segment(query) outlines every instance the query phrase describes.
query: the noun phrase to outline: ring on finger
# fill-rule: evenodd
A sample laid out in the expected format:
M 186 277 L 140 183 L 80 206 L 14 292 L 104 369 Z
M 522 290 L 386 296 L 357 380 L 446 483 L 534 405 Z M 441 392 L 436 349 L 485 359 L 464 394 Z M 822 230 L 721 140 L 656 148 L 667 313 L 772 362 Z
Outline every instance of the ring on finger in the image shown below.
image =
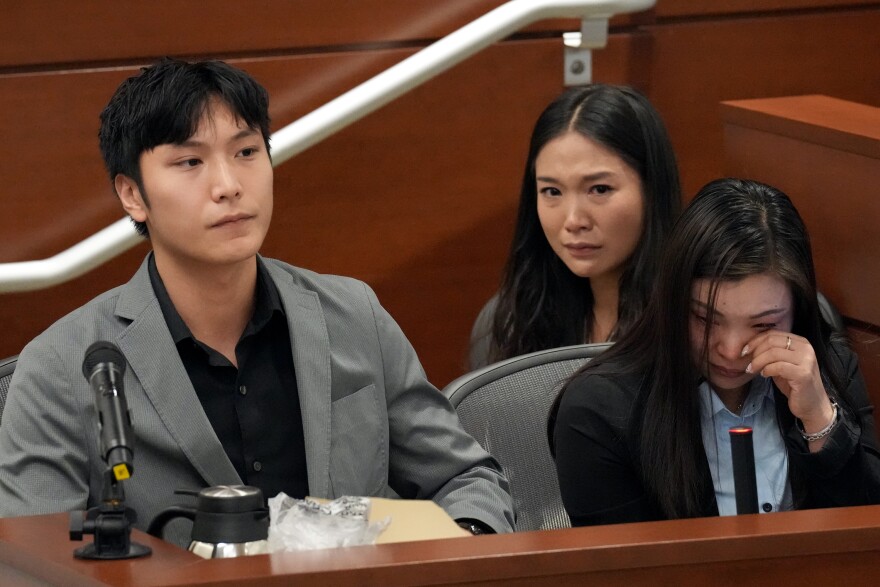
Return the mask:
M 791 350 L 792 339 L 791 336 L 787 336 L 787 339 L 785 347 L 786 350 Z

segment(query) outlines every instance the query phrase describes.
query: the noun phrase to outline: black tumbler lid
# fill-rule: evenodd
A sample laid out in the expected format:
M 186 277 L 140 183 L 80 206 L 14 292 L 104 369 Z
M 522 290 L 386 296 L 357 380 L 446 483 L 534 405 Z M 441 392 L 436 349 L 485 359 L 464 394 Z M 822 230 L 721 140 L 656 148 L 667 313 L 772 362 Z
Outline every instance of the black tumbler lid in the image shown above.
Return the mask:
M 198 495 L 198 510 L 203 512 L 220 513 L 238 513 L 258 510 L 266 507 L 261 489 L 256 487 L 243 485 L 220 485 L 206 488 L 201 490 Z

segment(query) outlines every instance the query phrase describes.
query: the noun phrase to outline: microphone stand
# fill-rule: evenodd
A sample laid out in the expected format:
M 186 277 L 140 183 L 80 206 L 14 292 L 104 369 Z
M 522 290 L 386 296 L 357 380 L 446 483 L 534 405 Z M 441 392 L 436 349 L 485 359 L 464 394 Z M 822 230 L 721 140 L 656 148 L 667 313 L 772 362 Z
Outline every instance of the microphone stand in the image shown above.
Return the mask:
M 752 428 L 742 426 L 729 429 L 731 444 L 732 459 L 737 515 L 758 513 L 758 499 L 756 479 L 756 473 L 752 435 Z
M 131 526 L 137 521 L 136 511 L 124 505 L 124 493 L 122 482 L 117 479 L 109 465 L 104 473 L 101 504 L 86 511 L 75 511 L 70 513 L 70 540 L 81 541 L 84 534 L 94 534 L 94 542 L 74 550 L 74 558 L 109 560 L 142 557 L 152 553 L 150 547 L 130 541 Z

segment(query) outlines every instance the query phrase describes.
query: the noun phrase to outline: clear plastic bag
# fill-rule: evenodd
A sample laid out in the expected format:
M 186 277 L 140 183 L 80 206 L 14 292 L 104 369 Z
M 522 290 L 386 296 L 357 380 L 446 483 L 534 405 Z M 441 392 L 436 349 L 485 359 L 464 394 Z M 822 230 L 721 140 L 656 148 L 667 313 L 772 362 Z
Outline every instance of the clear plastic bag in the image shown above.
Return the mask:
M 379 535 L 390 523 L 390 517 L 371 523 L 369 522 L 370 500 L 364 497 L 344 497 L 325 503 L 320 503 L 311 499 L 301 500 L 289 497 L 282 492 L 268 501 L 270 511 L 269 552 L 307 550 L 356 545 L 373 544 Z

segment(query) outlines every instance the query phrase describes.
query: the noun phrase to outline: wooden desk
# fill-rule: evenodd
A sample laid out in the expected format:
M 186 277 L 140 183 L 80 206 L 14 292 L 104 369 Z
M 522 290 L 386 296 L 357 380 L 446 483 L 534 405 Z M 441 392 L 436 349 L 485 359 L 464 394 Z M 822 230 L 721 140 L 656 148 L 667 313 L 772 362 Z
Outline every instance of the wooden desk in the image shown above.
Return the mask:
M 0 520 L 0 581 L 4 585 L 32 584 L 141 586 L 204 585 L 380 585 L 387 587 L 406 585 L 564 585 L 652 584 L 689 585 L 723 584 L 812 585 L 875 585 L 880 571 L 880 506 L 648 523 L 441 540 L 207 561 L 136 531 L 133 538 L 154 548 L 152 557 L 125 561 L 99 562 L 75 560 L 71 553 L 76 544 L 67 540 L 67 515 L 53 515 Z

